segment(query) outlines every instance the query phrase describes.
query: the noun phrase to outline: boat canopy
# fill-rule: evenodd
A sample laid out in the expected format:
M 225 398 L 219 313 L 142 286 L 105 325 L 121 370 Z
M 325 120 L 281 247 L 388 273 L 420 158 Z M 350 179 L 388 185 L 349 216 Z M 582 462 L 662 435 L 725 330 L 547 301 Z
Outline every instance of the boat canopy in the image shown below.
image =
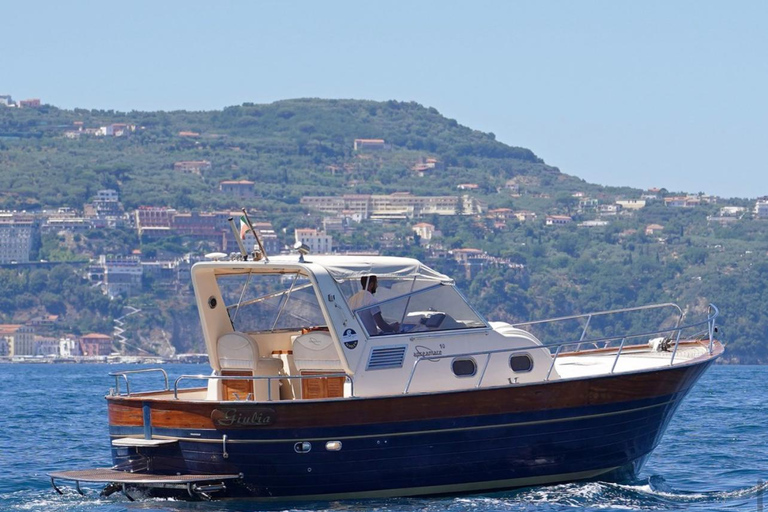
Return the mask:
M 334 256 L 331 258 L 313 257 L 312 262 L 320 265 L 326 269 L 329 274 L 335 281 L 340 282 L 372 275 L 387 279 L 403 279 L 414 278 L 444 283 L 453 283 L 452 279 L 422 264 L 417 260 L 411 258 L 372 256 L 370 258 L 358 256 Z

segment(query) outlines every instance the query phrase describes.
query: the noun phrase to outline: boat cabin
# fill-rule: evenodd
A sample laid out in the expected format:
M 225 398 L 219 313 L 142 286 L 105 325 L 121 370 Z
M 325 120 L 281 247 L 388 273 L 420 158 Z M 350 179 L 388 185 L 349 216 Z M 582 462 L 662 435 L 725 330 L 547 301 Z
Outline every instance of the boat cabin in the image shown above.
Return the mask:
M 551 368 L 552 356 L 529 332 L 504 324 L 489 324 L 467 301 L 449 278 L 409 258 L 314 256 L 305 261 L 289 256 L 273 258 L 268 262 L 218 261 L 199 263 L 191 270 L 207 348 L 215 378 L 209 379 L 206 400 L 286 400 L 378 396 L 496 386 L 558 378 Z M 376 282 L 374 293 L 365 292 L 364 285 L 374 278 Z M 380 314 L 385 331 L 372 318 Z M 531 348 L 522 352 L 514 350 L 521 347 Z

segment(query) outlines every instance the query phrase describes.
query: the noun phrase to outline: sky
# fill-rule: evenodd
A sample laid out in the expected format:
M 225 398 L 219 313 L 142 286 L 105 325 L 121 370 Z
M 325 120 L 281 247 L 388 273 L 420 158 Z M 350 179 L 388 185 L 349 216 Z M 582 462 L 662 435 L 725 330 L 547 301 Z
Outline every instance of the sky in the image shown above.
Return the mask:
M 14 100 L 36 98 L 61 108 L 132 110 L 216 110 L 246 102 L 262 103 L 304 97 L 415 101 L 474 129 L 492 133 L 503 143 L 529 148 L 550 165 L 592 183 L 749 198 L 768 194 L 768 2 L 747 0 L 539 1 L 319 1 L 133 0 L 129 2 L 80 1 L 58 2 L 0 0 L 0 94 L 11 94 Z

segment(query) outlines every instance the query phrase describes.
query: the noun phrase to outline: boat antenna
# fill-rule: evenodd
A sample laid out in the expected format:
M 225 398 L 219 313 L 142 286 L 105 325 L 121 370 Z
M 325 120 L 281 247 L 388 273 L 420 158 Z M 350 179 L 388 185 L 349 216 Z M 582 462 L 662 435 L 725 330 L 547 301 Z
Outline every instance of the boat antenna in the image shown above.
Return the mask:
M 269 259 L 258 234 L 253 227 L 252 223 L 245 208 L 242 208 L 242 211 L 247 224 L 249 228 L 253 234 L 259 247 L 259 249 L 264 258 L 265 262 L 269 262 Z
M 228 221 L 232 230 L 234 237 L 239 247 L 242 256 L 245 261 L 247 261 L 247 252 L 242 241 L 235 225 L 233 217 L 228 217 Z

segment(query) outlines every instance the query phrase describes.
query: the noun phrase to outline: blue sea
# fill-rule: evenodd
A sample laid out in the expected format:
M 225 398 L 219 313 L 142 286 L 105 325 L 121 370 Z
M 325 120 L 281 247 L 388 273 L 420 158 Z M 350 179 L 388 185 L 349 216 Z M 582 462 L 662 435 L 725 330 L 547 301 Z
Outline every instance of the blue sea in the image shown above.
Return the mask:
M 768 427 L 766 418 L 768 367 L 746 366 L 717 366 L 710 369 L 679 409 L 660 444 L 636 481 L 623 484 L 593 482 L 529 488 L 511 492 L 426 499 L 397 499 L 275 504 L 267 505 L 246 501 L 191 502 L 162 499 L 147 499 L 131 502 L 118 493 L 108 498 L 99 498 L 99 487 L 89 487 L 84 497 L 68 486 L 61 497 L 51 488 L 47 471 L 110 466 L 105 394 L 116 384 L 107 374 L 120 369 L 135 369 L 139 366 L 67 364 L 0 364 L 0 512 L 25 511 L 121 512 L 126 511 L 199 511 L 209 512 L 271 510 L 276 511 L 405 512 L 428 511 L 471 511 L 475 512 L 516 511 L 629 510 L 762 511 L 764 496 L 768 492 Z M 169 375 L 209 373 L 206 365 L 166 365 Z M 132 391 L 160 387 L 163 379 L 154 373 L 132 382 Z

